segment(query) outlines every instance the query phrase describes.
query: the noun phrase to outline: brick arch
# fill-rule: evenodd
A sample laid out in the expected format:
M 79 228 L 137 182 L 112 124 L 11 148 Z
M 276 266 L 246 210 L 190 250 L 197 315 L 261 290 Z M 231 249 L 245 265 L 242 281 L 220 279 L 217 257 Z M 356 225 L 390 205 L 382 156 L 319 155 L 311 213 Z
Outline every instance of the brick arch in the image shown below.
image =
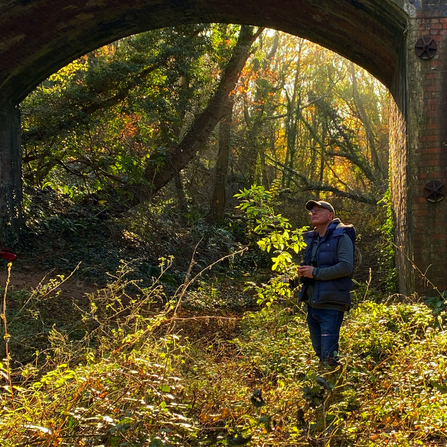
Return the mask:
M 337 52 L 367 70 L 389 88 L 394 98 L 390 122 L 390 178 L 396 230 L 396 259 L 401 293 L 408 294 L 416 291 L 424 293 L 435 285 L 441 290 L 447 290 L 447 277 L 445 273 L 445 254 L 447 250 L 447 199 L 433 204 L 424 198 L 424 187 L 428 181 L 439 181 L 447 185 L 447 134 L 445 120 L 447 105 L 447 11 L 446 0 L 3 0 L 0 4 L 0 232 L 4 241 L 9 230 L 17 233 L 19 228 L 21 196 L 20 120 L 17 105 L 44 79 L 77 57 L 117 39 L 147 30 L 182 24 L 214 22 L 248 24 L 269 27 L 305 38 Z M 437 42 L 438 52 L 429 60 L 415 56 L 415 44 L 423 35 Z M 426 276 L 422 282 L 414 266 Z
M 404 44 L 404 32 L 406 25 L 406 14 L 403 8 L 403 0 L 192 0 L 71 0 L 67 1 L 41 0 L 5 0 L 0 7 L 0 100 L 19 102 L 42 81 L 51 74 L 77 57 L 117 39 L 147 30 L 182 24 L 220 22 L 258 25 L 277 29 L 306 38 L 339 53 L 367 70 L 391 89 L 395 90 L 396 74 L 399 70 L 399 62 Z

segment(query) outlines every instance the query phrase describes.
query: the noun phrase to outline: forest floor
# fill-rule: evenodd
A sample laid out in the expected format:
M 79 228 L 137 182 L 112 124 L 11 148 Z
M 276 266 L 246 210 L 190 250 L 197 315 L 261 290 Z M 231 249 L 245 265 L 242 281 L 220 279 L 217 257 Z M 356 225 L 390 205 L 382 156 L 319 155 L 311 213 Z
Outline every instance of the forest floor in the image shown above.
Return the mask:
M 272 274 L 269 264 L 255 251 L 245 258 L 230 255 L 243 247 L 237 238 L 245 239 L 244 231 L 235 236 L 223 229 L 209 228 L 203 222 L 185 222 L 175 210 L 162 214 L 146 209 L 130 213 L 118 205 L 110 205 L 106 208 L 93 199 L 77 204 L 53 191 L 45 189 L 37 191 L 27 191 L 31 198 L 27 211 L 27 225 L 18 242 L 5 244 L 17 255 L 17 260 L 12 263 L 8 286 L 8 307 L 12 313 L 20 308 L 21 295 L 33 293 L 39 302 L 49 283 L 57 283 L 57 287 L 51 294 L 51 300 L 40 311 L 47 315 L 51 308 L 53 314 L 48 314 L 50 324 L 58 315 L 57 324 L 70 323 L 71 302 L 85 310 L 90 307 L 89 296 L 98 294 L 124 274 L 125 281 L 135 282 L 136 287 L 126 288 L 126 295 L 137 296 L 144 289 L 150 289 L 155 281 L 162 286 L 163 294 L 159 301 L 161 305 L 169 300 L 178 299 L 179 289 L 189 282 L 187 289 L 182 289 L 182 302 L 183 312 L 198 314 L 219 315 L 226 313 L 242 315 L 248 309 L 256 307 L 257 296 L 254 289 L 247 291 L 247 281 L 259 283 L 268 281 Z M 0 288 L 7 284 L 8 272 L 7 261 L 0 259 Z
M 136 225 L 147 224 L 148 234 L 132 230 L 138 216 L 128 219 L 118 213 L 104 213 L 93 204 L 77 207 L 46 191 L 47 198 L 35 197 L 26 228 L 19 242 L 9 246 L 18 256 L 11 266 L 8 282 L 8 263 L 0 259 L 0 286 L 9 285 L 6 296 L 11 372 L 0 363 L 4 390 L 8 380 L 17 385 L 14 402 L 7 393 L 0 394 L 0 438 L 5 446 L 30 445 L 80 447 L 103 445 L 197 446 L 216 445 L 289 446 L 446 446 L 447 398 L 445 372 L 447 363 L 446 302 L 437 297 L 435 313 L 421 301 L 398 302 L 372 295 L 369 285 L 356 294 L 361 298 L 347 316 L 342 330 L 342 368 L 334 373 L 319 365 L 313 354 L 303 309 L 283 301 L 259 311 L 256 290 L 248 283 L 265 284 L 273 273 L 263 266 L 263 258 L 254 249 L 234 262 L 225 256 L 239 246 L 226 230 L 213 229 L 212 235 L 198 222 L 187 229 L 176 216 L 145 216 Z M 181 286 L 194 277 L 198 279 L 186 289 Z M 166 265 L 168 256 L 173 255 L 172 264 Z M 165 258 L 165 267 L 160 267 L 160 258 Z M 162 287 L 153 287 L 154 277 Z
M 18 270 L 17 271 L 13 265 L 10 276 L 9 283 L 9 291 L 15 291 L 24 289 L 31 290 L 36 289 L 41 284 L 45 282 L 52 277 L 53 270 L 44 271 L 44 270 L 35 269 L 28 271 Z M 78 278 L 72 277 L 59 286 L 60 294 L 60 299 L 70 298 L 79 299 L 90 293 L 94 293 L 98 288 L 96 285 L 82 281 Z M 0 272 L 0 284 L 6 284 L 8 273 L 7 268 L 3 268 Z

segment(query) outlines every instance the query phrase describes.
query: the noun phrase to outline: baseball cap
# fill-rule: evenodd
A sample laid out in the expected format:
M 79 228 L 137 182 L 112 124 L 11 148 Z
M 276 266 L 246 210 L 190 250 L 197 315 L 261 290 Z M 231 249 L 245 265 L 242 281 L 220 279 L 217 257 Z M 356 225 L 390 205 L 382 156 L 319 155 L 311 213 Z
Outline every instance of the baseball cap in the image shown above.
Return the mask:
M 305 207 L 306 207 L 307 210 L 311 210 L 316 205 L 326 209 L 335 214 L 334 208 L 333 207 L 329 202 L 323 201 L 317 201 L 311 200 L 307 202 Z

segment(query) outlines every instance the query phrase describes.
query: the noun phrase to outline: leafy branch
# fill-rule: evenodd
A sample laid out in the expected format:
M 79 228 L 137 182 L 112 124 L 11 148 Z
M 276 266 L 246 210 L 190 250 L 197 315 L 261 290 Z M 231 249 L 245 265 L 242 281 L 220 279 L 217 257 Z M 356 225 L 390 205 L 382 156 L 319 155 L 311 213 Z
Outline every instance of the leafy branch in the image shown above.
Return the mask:
M 293 253 L 297 254 L 306 246 L 301 234 L 308 228 L 293 229 L 288 219 L 280 214 L 275 214 L 274 205 L 278 192 L 277 187 L 280 183 L 276 182 L 270 191 L 261 186 L 253 186 L 249 189 L 245 189 L 234 196 L 242 202 L 236 207 L 245 212 L 252 226 L 252 232 L 261 237 L 257 242 L 258 247 L 263 251 L 274 254 L 272 258 L 272 271 L 278 274 L 270 279 L 269 283 L 263 287 L 257 288 L 259 298 L 258 304 L 266 302 L 268 307 L 280 297 L 291 298 L 292 292 L 289 286 L 289 278 L 296 278 L 298 265 L 293 261 Z

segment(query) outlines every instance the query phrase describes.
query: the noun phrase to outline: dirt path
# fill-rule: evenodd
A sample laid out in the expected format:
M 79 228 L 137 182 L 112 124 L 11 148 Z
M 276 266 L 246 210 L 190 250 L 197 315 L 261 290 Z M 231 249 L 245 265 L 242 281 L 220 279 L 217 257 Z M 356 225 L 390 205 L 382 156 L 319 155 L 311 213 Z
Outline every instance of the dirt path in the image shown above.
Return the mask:
M 11 271 L 8 289 L 10 291 L 15 291 L 25 289 L 34 289 L 41 285 L 48 283 L 52 279 L 58 278 L 54 271 L 33 270 L 29 271 L 25 271 L 21 269 L 14 268 L 14 264 Z M 62 297 L 79 299 L 89 293 L 93 293 L 99 288 L 94 285 L 84 283 L 80 278 L 74 275 L 58 286 Z M 4 287 L 6 285 L 7 277 L 7 267 L 5 266 L 0 269 L 0 286 Z

